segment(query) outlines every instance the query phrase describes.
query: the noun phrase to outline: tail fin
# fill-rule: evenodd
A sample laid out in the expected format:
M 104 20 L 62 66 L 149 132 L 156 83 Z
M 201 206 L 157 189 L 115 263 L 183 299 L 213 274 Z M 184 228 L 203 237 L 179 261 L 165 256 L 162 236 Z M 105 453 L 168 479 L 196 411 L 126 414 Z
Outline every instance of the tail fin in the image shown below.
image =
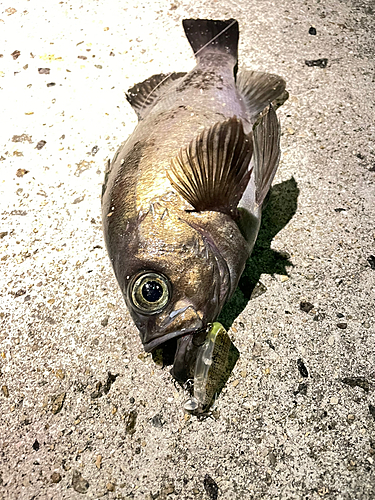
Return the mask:
M 229 54 L 237 61 L 238 55 L 238 45 L 239 33 L 238 22 L 233 19 L 223 21 L 219 20 L 193 19 L 186 19 L 182 21 L 186 36 L 193 50 L 196 57 L 198 57 L 205 49 L 214 47 Z

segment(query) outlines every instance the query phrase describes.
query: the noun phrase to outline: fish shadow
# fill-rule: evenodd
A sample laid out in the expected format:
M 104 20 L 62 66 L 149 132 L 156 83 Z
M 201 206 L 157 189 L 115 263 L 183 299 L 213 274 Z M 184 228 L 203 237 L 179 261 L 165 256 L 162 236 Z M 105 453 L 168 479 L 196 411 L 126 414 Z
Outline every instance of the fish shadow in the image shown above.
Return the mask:
M 279 252 L 271 249 L 271 242 L 278 232 L 284 228 L 296 213 L 299 190 L 294 177 L 288 180 L 275 185 L 270 192 L 268 203 L 262 215 L 262 221 L 258 237 L 251 256 L 248 260 L 236 290 L 231 299 L 226 303 L 221 312 L 218 321 L 228 330 L 234 321 L 245 308 L 249 301 L 263 294 L 267 289 L 260 281 L 261 274 L 273 274 L 287 275 L 287 267 L 293 266 L 288 252 Z

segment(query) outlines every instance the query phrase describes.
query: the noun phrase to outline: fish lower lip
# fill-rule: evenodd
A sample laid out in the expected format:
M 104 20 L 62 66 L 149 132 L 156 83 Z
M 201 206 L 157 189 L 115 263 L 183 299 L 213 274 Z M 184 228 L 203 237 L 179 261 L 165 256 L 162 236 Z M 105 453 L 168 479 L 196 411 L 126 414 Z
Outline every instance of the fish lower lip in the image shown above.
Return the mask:
M 150 352 L 159 346 L 170 340 L 174 338 L 179 337 L 185 336 L 189 334 L 195 333 L 201 330 L 202 329 L 193 328 L 191 329 L 187 329 L 179 330 L 166 334 L 161 337 L 155 339 L 145 344 L 144 343 L 144 348 L 145 352 Z

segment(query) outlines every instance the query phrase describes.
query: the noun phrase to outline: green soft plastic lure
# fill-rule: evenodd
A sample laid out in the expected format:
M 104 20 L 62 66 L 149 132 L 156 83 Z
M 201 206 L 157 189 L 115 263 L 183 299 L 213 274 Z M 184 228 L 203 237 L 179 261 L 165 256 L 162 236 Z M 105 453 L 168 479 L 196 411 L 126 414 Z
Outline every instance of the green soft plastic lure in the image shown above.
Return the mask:
M 211 325 L 204 343 L 200 348 L 197 357 L 195 368 L 194 379 L 193 395 L 184 405 L 185 410 L 192 413 L 205 413 L 209 408 L 215 397 L 220 391 L 228 378 L 231 370 L 230 356 L 229 356 L 232 343 L 225 328 L 220 323 L 216 322 Z

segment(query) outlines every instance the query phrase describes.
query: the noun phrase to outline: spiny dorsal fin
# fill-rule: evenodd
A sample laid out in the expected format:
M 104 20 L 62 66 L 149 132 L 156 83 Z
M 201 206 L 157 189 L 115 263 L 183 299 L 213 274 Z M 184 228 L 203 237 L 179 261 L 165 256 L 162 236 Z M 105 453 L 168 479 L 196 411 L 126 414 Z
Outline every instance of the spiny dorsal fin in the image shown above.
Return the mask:
M 236 84 L 239 91 L 242 95 L 246 103 L 247 108 L 253 122 L 255 121 L 258 116 L 270 103 L 277 104 L 276 108 L 282 105 L 288 99 L 288 94 L 285 89 L 286 83 L 282 78 L 276 75 L 258 72 L 256 71 L 241 71 L 237 78 Z
M 267 195 L 278 166 L 280 155 L 280 126 L 275 112 L 271 103 L 256 123 L 253 128 L 254 156 L 254 180 L 256 189 L 255 200 L 258 206 L 262 204 Z
M 161 94 L 165 92 L 170 85 L 176 80 L 186 75 L 183 71 L 179 73 L 161 74 L 155 75 L 129 89 L 126 95 L 128 101 L 136 113 L 140 121 L 143 118 L 147 110 L 156 100 Z
M 244 133 L 242 122 L 234 117 L 223 122 L 217 123 L 203 132 L 190 142 L 188 147 L 181 149 L 178 155 L 172 159 L 171 168 L 166 174 L 176 191 L 191 204 L 196 211 L 212 210 L 226 213 L 235 218 L 237 214 L 237 205 L 248 183 L 251 173 L 249 166 L 253 151 L 252 134 L 248 135 Z

